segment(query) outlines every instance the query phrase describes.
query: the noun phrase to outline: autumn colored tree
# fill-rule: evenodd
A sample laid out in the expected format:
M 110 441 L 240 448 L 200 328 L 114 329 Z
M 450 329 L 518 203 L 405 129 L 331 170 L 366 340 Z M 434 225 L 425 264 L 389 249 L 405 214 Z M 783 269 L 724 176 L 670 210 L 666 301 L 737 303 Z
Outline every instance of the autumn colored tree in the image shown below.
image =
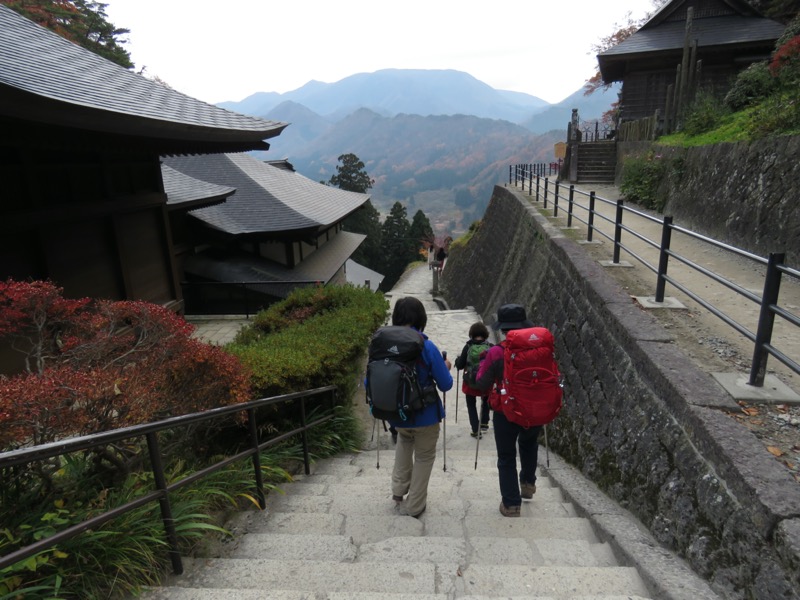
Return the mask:
M 40 444 L 70 436 L 92 433 L 245 401 L 250 398 L 249 377 L 238 359 L 218 348 L 190 338 L 193 327 L 181 317 L 162 307 L 144 302 L 79 299 L 64 299 L 61 289 L 49 282 L 18 282 L 10 280 L 0 283 L 0 340 L 24 355 L 24 372 L 0 379 L 0 448 L 4 449 L 30 443 Z
M 667 0 L 653 0 L 654 10 L 650 12 L 640 19 L 634 19 L 631 12 L 628 12 L 621 23 L 615 23 L 614 27 L 615 29 L 611 34 L 607 35 L 591 46 L 591 54 L 596 55 L 606 51 L 614 47 L 629 37 L 641 28 L 642 25 L 648 21 L 657 10 L 667 2 Z M 588 96 L 600 89 L 607 90 L 611 84 L 604 83 L 598 66 L 594 74 L 587 81 L 584 86 L 584 95 Z
M 127 41 L 121 38 L 130 32 L 126 29 L 118 28 L 108 21 L 105 11 L 107 4 L 90 0 L 0 0 L 0 4 L 4 5 L 32 21 L 95 53 L 126 68 L 134 68 L 129 53 L 122 45 Z

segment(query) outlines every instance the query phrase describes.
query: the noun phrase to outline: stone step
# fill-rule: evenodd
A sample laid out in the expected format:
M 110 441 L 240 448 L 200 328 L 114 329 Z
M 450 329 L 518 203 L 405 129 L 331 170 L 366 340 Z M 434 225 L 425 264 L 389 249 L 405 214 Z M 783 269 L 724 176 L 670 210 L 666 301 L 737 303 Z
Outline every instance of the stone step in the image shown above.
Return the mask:
M 514 596 L 515 600 L 519 595 L 574 599 L 581 596 L 604 597 L 616 595 L 626 598 L 633 596 L 650 597 L 648 590 L 634 568 L 624 567 L 607 568 L 589 567 L 536 567 L 509 565 L 501 568 L 491 565 L 476 564 L 465 568 L 456 582 L 456 597 L 482 595 L 489 597 L 503 597 Z
M 186 575 L 174 580 L 176 587 L 233 589 L 282 590 L 295 590 L 317 593 L 321 592 L 368 593 L 395 593 L 399 590 L 413 594 L 437 594 L 437 564 L 420 561 L 386 568 L 376 568 L 375 563 L 349 563 L 326 561 L 309 561 L 229 558 L 204 560 L 197 569 L 187 561 Z M 454 574 L 442 583 L 439 593 L 452 591 L 457 565 L 442 566 L 443 571 Z
M 157 590 L 151 590 L 138 597 L 142 600 L 263 600 L 267 597 L 262 590 L 223 589 L 181 588 L 171 587 Z M 449 596 L 445 594 L 420 594 L 388 593 L 330 592 L 312 595 L 314 600 L 448 600 Z M 270 589 L 268 597 L 271 600 L 312 600 L 311 596 L 306 591 Z M 570 600 L 648 600 L 640 596 L 626 595 L 589 595 L 585 596 L 574 596 Z M 509 600 L 508 596 L 469 595 L 460 597 L 459 600 Z M 513 600 L 553 600 L 553 596 L 516 595 Z
M 308 513 L 341 514 L 349 517 L 362 516 L 392 516 L 397 514 L 397 506 L 388 492 L 382 492 L 379 499 L 372 498 L 367 495 L 360 496 L 356 493 L 343 494 L 337 497 L 327 496 L 312 496 L 302 495 L 281 497 L 268 502 L 268 509 L 273 512 L 286 513 Z M 465 500 L 451 492 L 440 494 L 436 488 L 431 487 L 428 494 L 426 514 L 440 516 L 446 515 L 460 518 L 492 515 L 499 510 L 500 495 L 498 490 L 486 497 L 476 497 Z M 565 502 L 549 502 L 537 493 L 532 500 L 524 500 L 521 509 L 521 517 L 573 517 L 577 514 L 572 504 Z
M 398 536 L 374 542 L 367 542 L 357 546 L 349 536 L 330 536 L 310 534 L 291 535 L 270 533 L 266 534 L 251 533 L 242 537 L 232 557 L 237 558 L 258 558 L 274 560 L 309 560 L 341 562 L 417 562 L 421 560 L 430 560 L 476 564 L 511 564 L 537 566 L 617 566 L 616 560 L 608 544 L 590 544 L 583 540 L 536 540 L 530 541 L 518 538 L 478 537 L 469 539 L 446 537 Z
M 176 588 L 209 588 L 255 590 L 293 590 L 317 593 L 323 592 L 354 593 L 395 593 L 401 589 L 407 594 L 446 594 L 459 597 L 465 595 L 514 596 L 518 595 L 572 598 L 581 595 L 617 595 L 633 594 L 648 598 L 648 592 L 635 569 L 626 567 L 565 567 L 518 565 L 472 564 L 463 567 L 457 562 L 407 562 L 387 568 L 377 566 L 376 562 L 347 563 L 327 561 L 309 561 L 230 558 L 200 561 L 199 568 L 187 563 L 187 575 L 175 580 Z
M 190 588 L 169 587 L 160 589 L 151 589 L 138 596 L 138 600 L 292 600 L 448 600 L 448 594 L 434 594 L 355 592 L 350 591 L 346 592 L 310 593 L 304 590 L 284 590 L 270 589 L 267 594 L 264 590 L 256 589 L 214 588 Z

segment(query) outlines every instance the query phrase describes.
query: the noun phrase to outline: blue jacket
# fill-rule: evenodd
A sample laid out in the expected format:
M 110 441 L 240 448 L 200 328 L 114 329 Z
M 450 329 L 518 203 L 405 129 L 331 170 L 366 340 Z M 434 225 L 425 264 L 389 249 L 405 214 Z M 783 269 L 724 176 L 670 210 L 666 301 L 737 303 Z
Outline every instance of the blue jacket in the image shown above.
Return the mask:
M 424 339 L 424 344 L 422 356 L 422 362 L 417 364 L 417 374 L 420 384 L 424 387 L 434 382 L 440 391 L 445 392 L 451 389 L 453 385 L 453 379 L 438 348 L 424 333 L 420 332 Z M 445 416 L 445 409 L 441 401 L 426 406 L 421 412 L 415 414 L 413 419 L 405 421 L 397 421 L 391 420 L 390 424 L 396 428 L 413 428 L 429 426 L 440 422 Z

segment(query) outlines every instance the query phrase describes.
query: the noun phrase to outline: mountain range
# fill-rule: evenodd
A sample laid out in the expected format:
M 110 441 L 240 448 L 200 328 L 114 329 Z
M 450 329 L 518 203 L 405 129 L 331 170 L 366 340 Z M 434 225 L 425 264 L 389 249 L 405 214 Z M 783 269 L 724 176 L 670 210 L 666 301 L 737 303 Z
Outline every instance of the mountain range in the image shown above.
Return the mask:
M 405 204 L 410 215 L 421 208 L 439 231 L 457 232 L 481 217 L 493 186 L 507 178 L 509 164 L 554 161 L 553 148 L 555 142 L 566 140 L 566 129 L 573 107 L 578 109 L 582 120 L 598 119 L 618 97 L 615 88 L 586 97 L 581 89 L 556 105 L 529 94 L 495 89 L 468 74 L 452 70 L 416 70 L 388 69 L 369 73 L 356 74 L 331 84 L 313 81 L 289 93 L 259 92 L 237 102 L 223 102 L 218 105 L 240 113 L 291 123 L 279 137 L 270 141 L 271 150 L 259 156 L 265 159 L 287 158 L 297 171 L 315 180 L 327 181 L 335 171 L 339 154 L 354 153 L 362 160 L 375 183 L 371 193 L 374 206 L 385 214 L 396 200 Z

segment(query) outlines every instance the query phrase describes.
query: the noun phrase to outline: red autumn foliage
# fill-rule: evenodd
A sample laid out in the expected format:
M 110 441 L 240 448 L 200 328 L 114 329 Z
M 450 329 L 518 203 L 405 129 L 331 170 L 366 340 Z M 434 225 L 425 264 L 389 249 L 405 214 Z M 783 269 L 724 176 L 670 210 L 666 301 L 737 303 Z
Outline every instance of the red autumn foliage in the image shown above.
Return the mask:
M 774 77 L 785 77 L 787 70 L 794 80 L 800 72 L 800 34 L 792 38 L 775 51 L 769 63 L 769 70 Z
M 21 283 L 9 280 L 0 284 L 0 337 L 26 356 L 26 372 L 0 379 L 0 449 L 31 443 L 40 444 L 70 436 L 92 433 L 245 401 L 250 398 L 249 376 L 239 360 L 221 349 L 190 338 L 193 327 L 181 317 L 159 306 L 138 301 L 72 300 L 63 298 L 60 289 L 50 282 Z

